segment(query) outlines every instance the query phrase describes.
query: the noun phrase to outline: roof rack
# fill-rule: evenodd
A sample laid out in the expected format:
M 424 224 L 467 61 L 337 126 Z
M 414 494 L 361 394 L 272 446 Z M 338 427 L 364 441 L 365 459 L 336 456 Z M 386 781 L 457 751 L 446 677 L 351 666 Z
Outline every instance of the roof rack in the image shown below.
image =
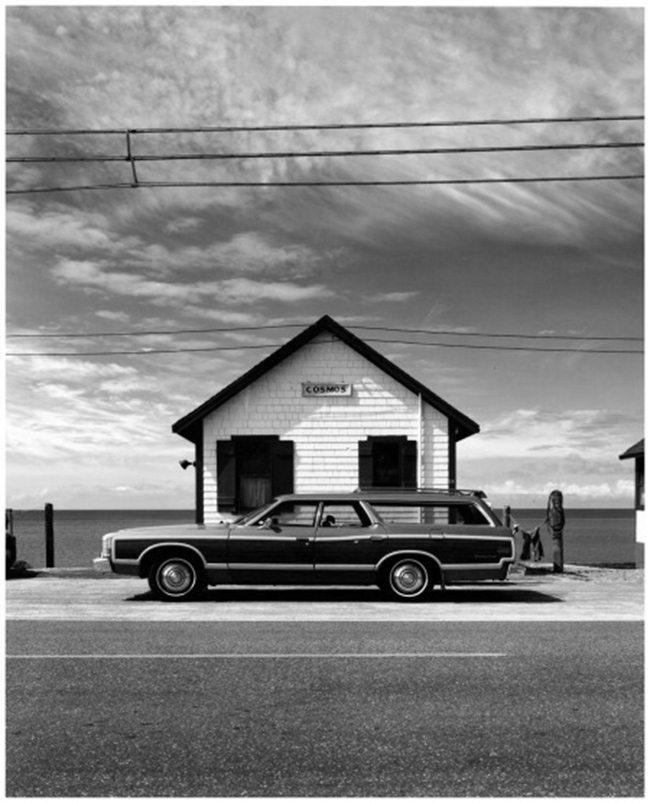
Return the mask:
M 486 498 L 485 492 L 479 489 L 457 489 L 446 487 L 420 487 L 416 488 L 402 487 L 357 487 L 354 492 L 357 493 L 387 494 L 404 493 L 436 493 L 454 495 L 461 495 L 476 496 L 480 498 Z

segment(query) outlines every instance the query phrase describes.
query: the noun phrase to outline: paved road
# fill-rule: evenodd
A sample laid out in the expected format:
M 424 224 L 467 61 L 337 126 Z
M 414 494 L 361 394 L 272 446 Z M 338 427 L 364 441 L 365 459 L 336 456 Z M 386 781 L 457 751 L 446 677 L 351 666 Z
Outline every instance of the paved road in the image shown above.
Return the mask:
M 150 604 L 141 604 L 141 621 L 47 621 L 39 619 L 9 621 L 7 632 L 7 794 L 17 796 L 643 796 L 643 626 L 641 622 L 283 621 L 150 622 Z

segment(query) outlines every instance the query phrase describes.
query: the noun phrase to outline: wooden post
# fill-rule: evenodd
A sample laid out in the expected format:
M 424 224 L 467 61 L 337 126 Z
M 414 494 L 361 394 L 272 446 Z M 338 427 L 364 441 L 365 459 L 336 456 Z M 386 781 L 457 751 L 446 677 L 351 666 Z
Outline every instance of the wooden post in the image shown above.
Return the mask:
M 45 505 L 45 539 L 46 561 L 46 568 L 54 568 L 54 537 L 53 514 L 53 506 L 50 502 Z
M 554 573 L 563 573 L 564 569 L 563 531 L 554 532 L 552 536 L 553 548 L 552 552 L 553 570 Z
M 550 495 L 547 506 L 547 511 L 546 522 L 551 532 L 553 544 L 552 556 L 554 573 L 563 573 L 564 567 L 563 532 L 565 524 L 565 516 L 563 506 L 563 496 L 562 492 L 558 490 L 553 490 Z
M 511 526 L 511 510 L 510 506 L 505 506 L 503 509 L 503 522 L 504 526 L 510 528 Z
M 5 572 L 8 574 L 15 562 L 17 554 L 16 539 L 14 533 L 14 522 L 13 509 L 5 509 L 6 547 L 6 559 Z

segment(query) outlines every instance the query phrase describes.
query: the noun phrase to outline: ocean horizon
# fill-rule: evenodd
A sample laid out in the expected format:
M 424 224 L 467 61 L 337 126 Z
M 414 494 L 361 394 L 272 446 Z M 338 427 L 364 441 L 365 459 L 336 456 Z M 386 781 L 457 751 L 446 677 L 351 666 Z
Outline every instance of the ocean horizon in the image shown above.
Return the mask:
M 94 558 L 100 555 L 102 536 L 108 532 L 136 527 L 195 522 L 194 509 L 149 510 L 143 509 L 67 510 L 54 508 L 54 566 L 60 568 L 90 567 Z M 629 564 L 635 562 L 635 510 L 623 508 L 565 508 L 564 552 L 565 562 L 584 565 Z M 34 568 L 45 567 L 45 530 L 43 509 L 13 509 L 13 524 L 17 542 L 17 559 L 25 561 Z M 545 508 L 511 508 L 513 522 L 528 530 L 544 523 Z M 541 536 L 547 558 L 551 555 L 552 539 L 543 526 Z M 517 555 L 520 551 L 521 541 L 517 539 Z M 501 516 L 501 509 L 495 508 L 497 514 Z

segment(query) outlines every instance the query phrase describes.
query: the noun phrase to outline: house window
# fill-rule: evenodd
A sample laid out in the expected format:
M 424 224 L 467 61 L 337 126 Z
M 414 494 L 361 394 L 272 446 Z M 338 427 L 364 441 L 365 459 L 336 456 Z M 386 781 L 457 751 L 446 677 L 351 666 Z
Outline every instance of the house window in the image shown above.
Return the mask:
M 274 496 L 293 492 L 294 457 L 293 441 L 281 441 L 278 436 L 233 436 L 231 440 L 217 441 L 217 493 L 219 510 L 240 513 L 245 513 L 271 500 Z
M 364 488 L 413 488 L 417 487 L 416 475 L 417 471 L 417 442 L 409 441 L 406 436 L 369 436 L 366 440 L 359 442 L 359 487 Z

